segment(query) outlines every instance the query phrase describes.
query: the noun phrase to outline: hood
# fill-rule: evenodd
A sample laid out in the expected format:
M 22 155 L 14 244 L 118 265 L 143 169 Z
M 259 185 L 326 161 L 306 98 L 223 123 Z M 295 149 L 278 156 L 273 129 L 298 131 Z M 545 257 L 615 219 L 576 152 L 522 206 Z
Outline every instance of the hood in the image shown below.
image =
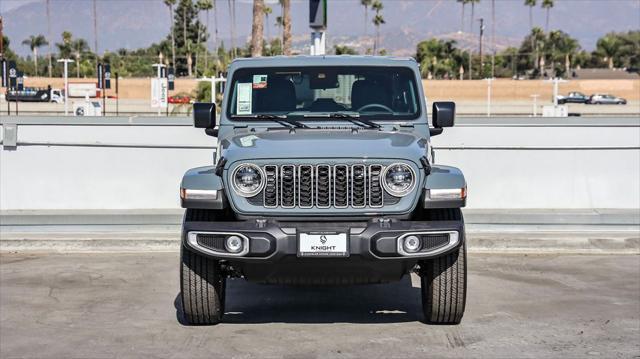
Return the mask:
M 426 155 L 427 140 L 410 133 L 391 131 L 385 131 L 363 130 L 353 131 L 349 129 L 341 130 L 297 129 L 293 131 L 282 130 L 253 133 L 249 132 L 241 135 L 237 135 L 221 141 L 221 154 L 231 163 L 237 161 L 246 160 L 280 158 L 308 158 L 312 159 L 347 158 L 378 158 L 406 160 L 411 160 L 420 166 L 420 158 Z

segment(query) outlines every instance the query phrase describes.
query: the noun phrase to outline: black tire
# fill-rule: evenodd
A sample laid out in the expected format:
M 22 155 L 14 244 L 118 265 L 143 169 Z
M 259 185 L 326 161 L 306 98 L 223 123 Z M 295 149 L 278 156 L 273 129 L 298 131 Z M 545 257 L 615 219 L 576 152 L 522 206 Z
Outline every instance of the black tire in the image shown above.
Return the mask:
M 444 256 L 420 262 L 421 291 L 423 311 L 425 322 L 431 324 L 459 324 L 464 314 L 466 302 L 467 277 L 466 272 L 466 241 L 462 232 L 461 237 L 462 245 L 456 250 Z M 437 216 L 445 220 L 463 219 L 459 209 L 441 210 Z
M 224 313 L 226 277 L 222 272 L 219 262 L 193 252 L 183 247 L 181 251 L 181 294 L 184 319 L 188 324 L 203 325 L 212 325 L 220 322 Z

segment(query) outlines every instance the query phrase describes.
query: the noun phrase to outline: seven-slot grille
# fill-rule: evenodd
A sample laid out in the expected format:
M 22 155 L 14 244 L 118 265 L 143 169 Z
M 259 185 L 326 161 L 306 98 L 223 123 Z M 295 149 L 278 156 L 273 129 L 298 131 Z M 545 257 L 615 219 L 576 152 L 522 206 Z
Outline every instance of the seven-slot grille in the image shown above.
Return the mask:
M 385 196 L 380 182 L 384 166 L 375 164 L 371 165 L 358 164 L 348 165 L 302 165 L 267 165 L 263 167 L 266 183 L 261 195 L 264 206 L 268 208 L 348 208 L 383 207 Z

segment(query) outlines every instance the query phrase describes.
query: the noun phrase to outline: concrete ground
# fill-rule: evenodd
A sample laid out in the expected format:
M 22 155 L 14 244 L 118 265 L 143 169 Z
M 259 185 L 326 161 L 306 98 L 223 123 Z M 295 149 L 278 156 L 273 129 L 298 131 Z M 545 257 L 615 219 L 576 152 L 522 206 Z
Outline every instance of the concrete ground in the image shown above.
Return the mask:
M 225 323 L 211 327 L 191 327 L 180 324 L 176 310 L 180 305 L 178 294 L 178 253 L 98 254 L 1 254 L 0 259 L 0 357 L 101 358 L 105 357 L 316 358 L 369 358 L 480 357 L 494 358 L 567 357 L 631 358 L 640 356 L 640 258 L 636 255 L 609 256 L 507 255 L 473 254 L 469 256 L 469 289 L 466 314 L 460 326 L 431 326 L 423 324 L 417 281 L 409 279 L 393 284 L 329 288 L 299 288 L 254 285 L 238 280 L 229 281 Z

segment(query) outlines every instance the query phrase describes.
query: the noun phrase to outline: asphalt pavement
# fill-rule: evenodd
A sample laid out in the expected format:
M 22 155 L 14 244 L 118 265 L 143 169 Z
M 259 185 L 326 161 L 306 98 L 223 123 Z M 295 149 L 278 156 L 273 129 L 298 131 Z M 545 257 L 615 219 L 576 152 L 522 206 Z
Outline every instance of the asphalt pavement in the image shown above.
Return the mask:
M 469 285 L 467 311 L 462 324 L 455 326 L 431 326 L 422 323 L 418 281 L 409 278 L 392 284 L 325 288 L 265 286 L 232 279 L 228 284 L 227 311 L 222 324 L 209 327 L 182 325 L 178 311 L 178 253 L 22 254 L 4 254 L 0 255 L 0 357 L 93 358 L 131 357 L 195 358 L 365 358 L 483 357 L 488 358 L 565 357 L 635 358 L 640 353 L 640 255 L 539 255 L 473 254 L 469 256 Z

